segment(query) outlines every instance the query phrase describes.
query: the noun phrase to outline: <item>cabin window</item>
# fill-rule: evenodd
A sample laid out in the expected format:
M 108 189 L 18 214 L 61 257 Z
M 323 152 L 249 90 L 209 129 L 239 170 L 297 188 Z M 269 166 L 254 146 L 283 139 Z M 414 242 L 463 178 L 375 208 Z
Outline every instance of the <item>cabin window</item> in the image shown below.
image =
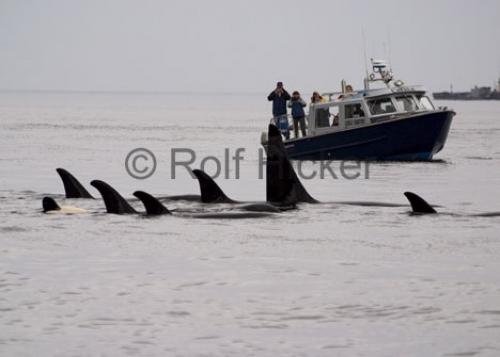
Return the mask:
M 320 108 L 316 110 L 315 120 L 316 128 L 322 128 L 329 127 L 330 125 L 330 120 L 329 122 L 330 115 L 329 108 Z
M 376 115 L 392 113 L 396 112 L 396 109 L 393 104 L 391 98 L 382 98 L 380 99 L 369 100 L 368 102 L 369 108 L 372 115 Z
M 417 99 L 419 102 L 421 108 L 428 110 L 433 110 L 435 109 L 432 103 L 428 97 L 420 95 L 419 97 L 417 94 Z
M 356 103 L 358 104 L 354 104 L 346 105 L 344 106 L 345 116 L 346 119 L 357 118 L 361 118 L 365 116 L 364 112 L 360 103 Z
M 330 115 L 332 119 L 332 121 L 331 126 L 334 127 L 339 126 L 339 106 L 333 106 L 331 107 L 330 108 Z
M 397 95 L 396 100 L 400 106 L 404 109 L 405 112 L 412 112 L 418 110 L 418 108 L 416 103 L 412 96 L 398 96 Z

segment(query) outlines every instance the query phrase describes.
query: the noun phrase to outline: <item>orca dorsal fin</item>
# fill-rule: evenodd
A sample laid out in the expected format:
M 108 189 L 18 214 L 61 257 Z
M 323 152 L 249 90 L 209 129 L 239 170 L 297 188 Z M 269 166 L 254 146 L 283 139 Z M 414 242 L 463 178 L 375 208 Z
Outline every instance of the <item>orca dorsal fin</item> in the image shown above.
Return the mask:
M 132 194 L 136 197 L 142 202 L 145 208 L 147 215 L 155 215 L 172 214 L 158 199 L 151 195 L 143 191 L 136 191 Z
M 61 210 L 60 206 L 57 203 L 53 198 L 49 197 L 44 197 L 42 200 L 43 213 L 44 212 L 45 212 Z
M 200 188 L 201 196 L 201 201 L 204 203 L 234 203 L 237 202 L 227 197 L 226 195 L 213 179 L 207 174 L 201 170 L 196 169 L 192 171 L 198 180 Z
M 104 201 L 106 207 L 107 213 L 122 214 L 132 214 L 137 212 L 115 189 L 105 182 L 98 180 L 93 180 L 90 184 L 94 187 L 99 191 Z
M 305 189 L 298 178 L 296 173 L 291 163 L 288 158 L 279 129 L 274 124 L 269 124 L 268 135 L 266 169 L 266 200 L 274 204 L 283 205 L 292 205 L 299 202 L 312 203 L 318 203 Z
M 66 170 L 62 168 L 57 168 L 56 170 L 60 177 L 63 182 L 65 191 L 66 198 L 94 198 L 83 186 L 73 175 Z
M 416 194 L 411 192 L 404 192 L 404 194 L 410 203 L 412 208 L 412 211 L 415 213 L 430 214 L 437 213 L 435 209 L 428 203 L 422 198 Z

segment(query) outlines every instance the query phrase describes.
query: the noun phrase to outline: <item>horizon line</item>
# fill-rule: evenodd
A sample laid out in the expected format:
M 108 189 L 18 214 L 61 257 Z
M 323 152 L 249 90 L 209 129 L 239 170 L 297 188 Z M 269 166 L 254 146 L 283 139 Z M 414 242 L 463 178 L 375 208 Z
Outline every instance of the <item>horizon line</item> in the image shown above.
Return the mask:
M 72 89 L 10 89 L 0 88 L 0 93 L 24 93 L 69 94 L 136 94 L 159 95 L 165 94 L 174 95 L 184 95 L 188 94 L 190 95 L 194 94 L 199 95 L 261 95 L 268 92 L 246 91 L 190 91 L 186 90 L 180 91 L 158 90 L 94 90 Z

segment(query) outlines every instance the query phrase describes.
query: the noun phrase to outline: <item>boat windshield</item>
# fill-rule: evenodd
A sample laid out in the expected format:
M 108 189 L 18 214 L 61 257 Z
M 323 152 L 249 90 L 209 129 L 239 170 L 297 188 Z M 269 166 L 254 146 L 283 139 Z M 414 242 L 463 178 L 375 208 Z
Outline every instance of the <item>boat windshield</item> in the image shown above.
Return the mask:
M 376 115 L 392 113 L 396 112 L 396 108 L 394 106 L 390 97 L 384 97 L 386 98 L 381 98 L 368 101 L 368 105 L 370 110 L 371 115 Z
M 433 110 L 435 109 L 434 106 L 428 97 L 423 95 L 417 95 L 417 99 L 419 102 L 420 107 L 427 110 Z
M 396 96 L 396 100 L 400 106 L 404 109 L 405 112 L 411 112 L 419 110 L 417 104 L 412 96 Z
M 355 104 L 345 105 L 344 109 L 345 111 L 345 117 L 346 119 L 355 118 L 360 118 L 365 116 L 365 115 L 360 103 Z

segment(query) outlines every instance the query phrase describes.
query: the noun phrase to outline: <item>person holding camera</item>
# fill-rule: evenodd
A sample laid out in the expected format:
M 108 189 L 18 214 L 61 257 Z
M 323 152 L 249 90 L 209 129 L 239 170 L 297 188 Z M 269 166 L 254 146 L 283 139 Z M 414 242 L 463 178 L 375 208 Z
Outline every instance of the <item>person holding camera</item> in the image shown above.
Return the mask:
M 268 95 L 268 100 L 273 102 L 272 110 L 274 122 L 280 130 L 287 140 L 289 138 L 289 134 L 287 112 L 287 101 L 291 99 L 291 97 L 288 92 L 284 88 L 282 82 L 278 82 L 275 89 Z
M 300 125 L 300 129 L 302 134 L 302 138 L 306 136 L 306 132 L 305 115 L 304 108 L 307 104 L 301 97 L 299 91 L 294 91 L 292 95 L 291 99 L 288 105 L 291 109 L 291 112 L 293 120 L 295 138 L 299 138 L 299 123 Z

